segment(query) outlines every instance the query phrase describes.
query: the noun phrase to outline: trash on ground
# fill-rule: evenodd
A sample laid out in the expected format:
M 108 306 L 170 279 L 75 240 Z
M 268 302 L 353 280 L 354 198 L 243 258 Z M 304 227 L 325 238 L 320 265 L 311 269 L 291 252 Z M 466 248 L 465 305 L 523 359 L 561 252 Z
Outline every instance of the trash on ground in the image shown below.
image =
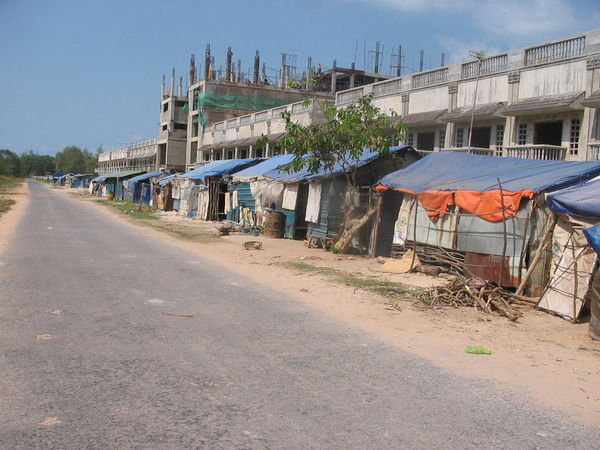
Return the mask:
M 192 314 L 176 313 L 172 313 L 166 312 L 168 313 L 163 313 L 168 316 L 179 317 L 183 317 L 190 318 L 195 316 Z
M 482 346 L 478 346 L 468 345 L 466 348 L 465 352 L 471 354 L 481 354 L 490 355 L 492 354 L 491 350 L 486 347 Z
M 258 250 L 262 249 L 262 242 L 258 241 L 247 241 L 243 243 L 243 247 L 247 250 Z

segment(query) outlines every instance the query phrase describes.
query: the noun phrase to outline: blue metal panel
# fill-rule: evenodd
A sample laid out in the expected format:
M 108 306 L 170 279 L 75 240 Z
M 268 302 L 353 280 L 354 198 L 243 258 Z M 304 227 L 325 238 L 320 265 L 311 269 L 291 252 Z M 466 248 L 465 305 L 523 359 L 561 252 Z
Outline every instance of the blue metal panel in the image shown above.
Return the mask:
M 296 211 L 293 210 L 281 209 L 285 216 L 284 238 L 290 239 L 294 239 L 295 231 L 296 215 Z

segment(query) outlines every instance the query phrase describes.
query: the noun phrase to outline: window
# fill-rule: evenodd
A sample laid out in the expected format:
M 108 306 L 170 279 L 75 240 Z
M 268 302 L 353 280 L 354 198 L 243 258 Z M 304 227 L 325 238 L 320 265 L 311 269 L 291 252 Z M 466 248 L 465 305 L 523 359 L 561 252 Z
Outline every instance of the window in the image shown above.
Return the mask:
M 240 151 L 240 159 L 244 159 L 248 158 L 248 150 L 246 149 L 244 149 Z
M 227 153 L 227 159 L 234 159 L 234 150 L 228 150 Z
M 520 123 L 518 129 L 518 135 L 517 144 L 520 145 L 525 145 L 527 142 L 527 124 L 525 123 Z
M 407 136 L 407 145 L 412 146 L 414 145 L 414 133 L 408 133 Z
M 261 148 L 256 148 L 255 151 L 255 157 L 263 157 L 263 149 Z
M 446 129 L 445 128 L 441 128 L 439 132 L 438 142 L 438 146 L 440 150 L 445 148 Z
M 204 152 L 204 161 L 209 161 L 210 159 L 210 152 Z
M 495 156 L 502 156 L 503 150 L 503 140 L 505 128 L 505 124 L 499 124 L 496 128 L 495 150 Z
M 163 125 L 162 127 L 162 131 L 167 131 L 168 127 L 168 125 Z
M 176 107 L 182 107 L 184 106 L 186 102 L 184 101 L 176 101 L 175 103 Z
M 581 122 L 579 119 L 573 119 L 571 122 L 570 134 L 569 147 L 569 153 L 572 155 L 577 155 L 579 147 L 579 138 L 580 134 Z
M 187 124 L 177 123 L 174 124 L 174 129 L 177 130 L 187 130 Z
M 464 143 L 464 128 L 458 128 L 456 129 L 455 138 L 455 146 L 458 148 L 462 148 Z
M 163 110 L 163 112 L 167 112 L 168 110 L 168 106 L 169 106 L 168 102 L 167 102 L 163 104 L 162 112 Z
M 222 151 L 220 150 L 215 150 L 214 153 L 214 160 L 221 160 L 222 158 Z

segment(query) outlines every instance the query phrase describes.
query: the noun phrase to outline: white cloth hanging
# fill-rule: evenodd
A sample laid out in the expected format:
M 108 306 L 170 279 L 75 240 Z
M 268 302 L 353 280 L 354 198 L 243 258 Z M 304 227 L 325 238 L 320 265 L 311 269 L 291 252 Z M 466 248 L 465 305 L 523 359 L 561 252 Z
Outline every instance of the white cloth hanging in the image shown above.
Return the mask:
M 319 223 L 320 204 L 322 192 L 322 184 L 319 182 L 311 182 L 309 185 L 308 198 L 307 202 L 305 220 L 308 222 Z

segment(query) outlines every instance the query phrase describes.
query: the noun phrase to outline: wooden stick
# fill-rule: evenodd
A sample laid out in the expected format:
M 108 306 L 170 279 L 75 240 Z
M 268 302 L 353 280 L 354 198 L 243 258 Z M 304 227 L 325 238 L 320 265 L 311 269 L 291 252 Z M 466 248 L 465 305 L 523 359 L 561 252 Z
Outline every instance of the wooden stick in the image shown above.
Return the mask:
M 557 215 L 551 212 L 551 217 L 548 218 L 547 225 L 546 229 L 538 247 L 538 250 L 533 260 L 529 266 L 526 273 L 518 287 L 515 293 L 517 296 L 521 296 L 525 288 L 527 283 L 539 261 L 543 252 L 544 252 L 548 241 L 548 239 L 556 224 L 558 219 Z

